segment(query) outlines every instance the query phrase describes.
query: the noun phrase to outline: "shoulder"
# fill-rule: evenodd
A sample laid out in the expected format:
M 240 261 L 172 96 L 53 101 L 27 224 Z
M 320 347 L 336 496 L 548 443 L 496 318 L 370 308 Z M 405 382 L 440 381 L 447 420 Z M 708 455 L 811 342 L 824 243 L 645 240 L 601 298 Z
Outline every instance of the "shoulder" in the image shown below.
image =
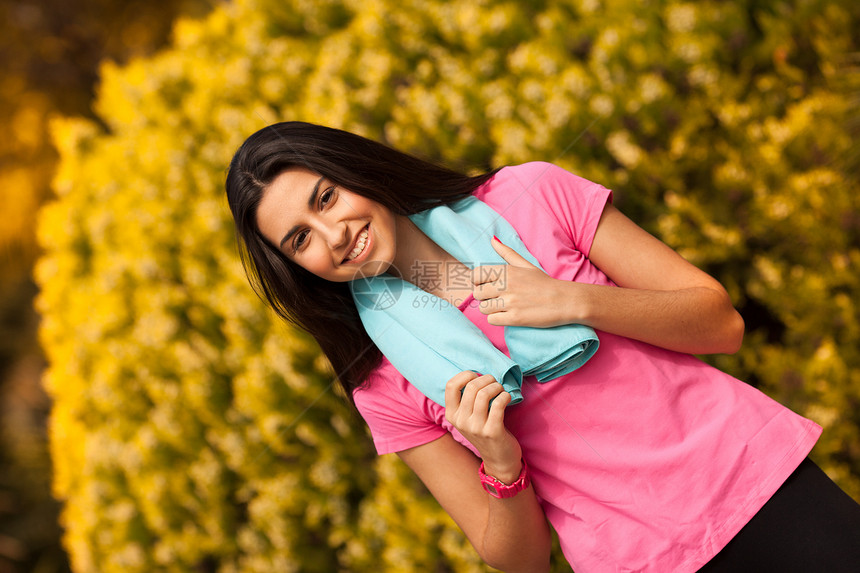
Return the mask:
M 353 391 L 354 402 L 360 414 L 370 428 L 373 440 L 379 454 L 400 451 L 426 443 L 447 432 L 440 424 L 445 412 L 437 405 L 425 397 L 400 374 L 386 358 L 369 376 L 365 384 Z
M 387 359 L 383 357 L 381 363 L 369 374 L 365 383 L 353 391 L 353 398 L 357 407 L 364 417 L 366 411 L 369 415 L 381 408 L 389 408 L 393 406 L 405 407 L 414 406 L 414 401 L 410 391 L 411 386 L 408 382 L 394 367 Z
M 565 236 L 576 249 L 587 254 L 601 215 L 606 204 L 612 201 L 612 192 L 599 184 L 577 175 L 557 165 L 546 162 L 530 162 L 500 169 L 493 178 L 475 192 L 475 196 L 498 211 L 523 235 L 534 233 L 543 237 L 557 229 L 560 233 L 557 238 L 563 241 Z M 523 236 L 530 249 L 529 241 Z
M 505 196 L 509 199 L 517 199 L 521 197 L 527 197 L 534 200 L 542 199 L 549 203 L 556 203 L 560 200 L 568 201 L 572 198 L 597 194 L 608 191 L 600 185 L 552 163 L 540 161 L 534 161 L 521 164 L 503 167 L 484 185 L 476 191 L 475 196 L 485 201 L 492 197 Z

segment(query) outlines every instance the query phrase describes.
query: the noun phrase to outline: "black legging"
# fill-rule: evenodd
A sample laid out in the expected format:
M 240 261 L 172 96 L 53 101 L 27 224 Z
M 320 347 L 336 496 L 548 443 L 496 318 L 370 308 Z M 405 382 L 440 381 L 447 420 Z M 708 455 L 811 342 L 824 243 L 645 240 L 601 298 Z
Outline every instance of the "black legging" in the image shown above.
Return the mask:
M 860 505 L 833 483 L 819 467 L 807 457 L 774 495 L 722 551 L 701 569 L 699 573 L 860 573 Z

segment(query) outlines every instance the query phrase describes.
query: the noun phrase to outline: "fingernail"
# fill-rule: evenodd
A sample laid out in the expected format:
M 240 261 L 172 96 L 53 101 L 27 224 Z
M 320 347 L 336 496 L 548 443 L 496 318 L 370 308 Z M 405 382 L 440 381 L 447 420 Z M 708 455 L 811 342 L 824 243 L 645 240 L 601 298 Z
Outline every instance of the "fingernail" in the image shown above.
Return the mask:
M 498 239 L 498 237 L 494 235 L 493 236 L 493 240 L 494 238 L 497 242 L 501 243 L 500 239 Z

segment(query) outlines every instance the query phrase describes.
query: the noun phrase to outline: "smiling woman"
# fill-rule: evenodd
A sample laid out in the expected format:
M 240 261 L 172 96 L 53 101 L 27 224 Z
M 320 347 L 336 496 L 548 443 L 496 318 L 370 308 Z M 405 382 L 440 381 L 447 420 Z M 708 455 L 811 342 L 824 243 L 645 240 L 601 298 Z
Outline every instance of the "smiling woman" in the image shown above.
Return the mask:
M 379 454 L 396 452 L 425 484 L 489 565 L 508 571 L 547 571 L 550 552 L 549 522 L 556 530 L 566 558 L 578 573 L 606 571 L 737 571 L 754 564 L 756 571 L 853 571 L 860 558 L 860 507 L 807 458 L 822 429 L 736 379 L 698 360 L 693 353 L 733 353 L 740 347 L 744 325 L 723 286 L 613 208 L 611 191 L 548 163 L 532 162 L 469 178 L 352 134 L 294 121 L 274 125 L 253 134 L 233 156 L 226 190 L 251 281 L 282 316 L 313 333 L 370 429 Z M 369 302 L 349 291 L 352 284 L 373 286 Z
M 396 222 L 391 210 L 365 197 L 335 184 L 324 177 L 303 168 L 296 167 L 284 171 L 267 186 L 257 210 L 257 224 L 264 238 L 290 259 L 321 278 L 334 282 L 344 282 L 354 279 L 358 270 L 371 276 L 387 271 L 392 261 L 395 244 Z
M 421 160 L 353 134 L 302 122 L 286 122 L 267 127 L 248 138 L 233 158 L 227 178 L 228 197 L 239 237 L 240 254 L 252 285 L 282 318 L 312 333 L 331 362 L 347 392 L 363 384 L 382 357 L 363 328 L 346 282 L 359 271 L 381 272 L 387 268 L 398 274 L 393 252 L 399 233 L 411 237 L 413 225 L 397 223 L 403 216 L 463 198 L 492 177 L 491 173 L 472 178 Z M 352 265 L 343 264 L 369 222 L 367 256 Z M 327 280 L 299 263 L 300 258 L 319 270 L 325 268 L 335 274 L 338 280 Z

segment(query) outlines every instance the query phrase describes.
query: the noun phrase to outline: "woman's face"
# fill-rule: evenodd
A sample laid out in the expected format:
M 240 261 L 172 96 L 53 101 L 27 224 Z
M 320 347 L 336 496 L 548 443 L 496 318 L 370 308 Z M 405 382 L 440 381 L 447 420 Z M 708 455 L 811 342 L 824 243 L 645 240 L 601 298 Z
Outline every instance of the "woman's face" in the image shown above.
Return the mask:
M 333 282 L 352 281 L 359 274 L 372 277 L 389 269 L 395 255 L 396 218 L 392 212 L 381 204 L 337 186 L 325 178 L 304 168 L 296 167 L 282 172 L 265 190 L 256 215 L 257 224 L 263 236 L 290 259 L 315 275 Z

